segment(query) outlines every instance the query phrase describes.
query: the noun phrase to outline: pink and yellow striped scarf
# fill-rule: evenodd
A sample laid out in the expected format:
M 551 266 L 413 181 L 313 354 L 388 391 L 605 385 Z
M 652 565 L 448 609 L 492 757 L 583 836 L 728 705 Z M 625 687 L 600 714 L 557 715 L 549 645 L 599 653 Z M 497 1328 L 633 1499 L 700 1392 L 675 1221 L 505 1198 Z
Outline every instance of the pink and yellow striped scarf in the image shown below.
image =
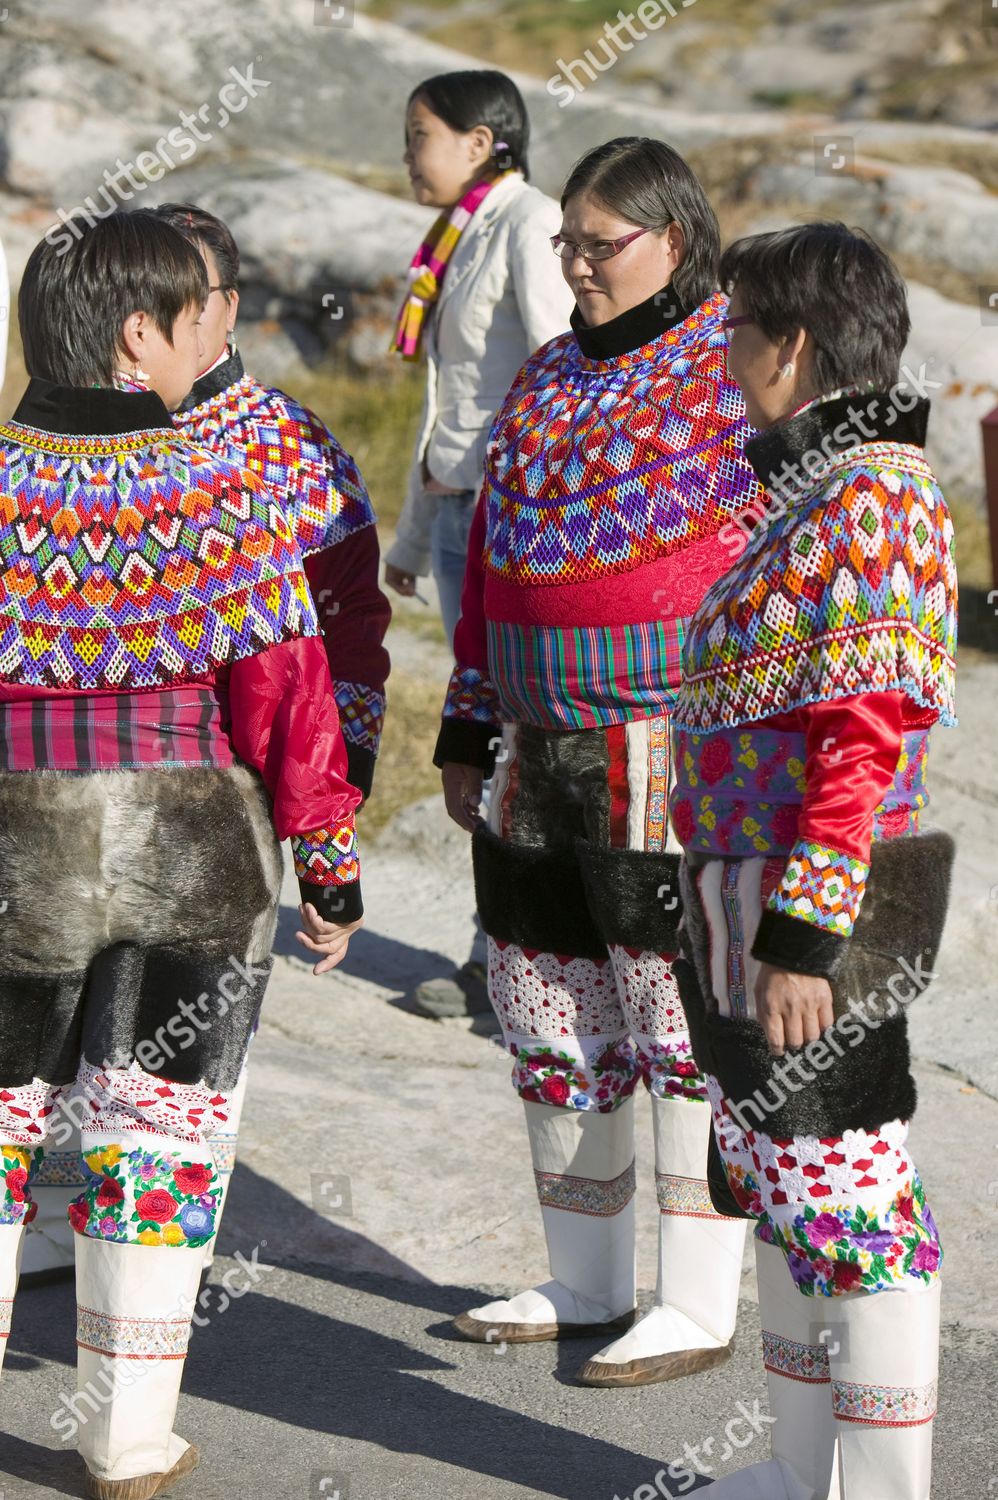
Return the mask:
M 410 361 L 418 359 L 427 310 L 438 297 L 446 268 L 463 231 L 480 204 L 495 185 L 515 169 L 499 172 L 496 177 L 478 182 L 469 189 L 451 210 L 440 214 L 433 224 L 414 257 L 407 274 L 409 289 L 399 315 L 396 332 L 390 348 Z

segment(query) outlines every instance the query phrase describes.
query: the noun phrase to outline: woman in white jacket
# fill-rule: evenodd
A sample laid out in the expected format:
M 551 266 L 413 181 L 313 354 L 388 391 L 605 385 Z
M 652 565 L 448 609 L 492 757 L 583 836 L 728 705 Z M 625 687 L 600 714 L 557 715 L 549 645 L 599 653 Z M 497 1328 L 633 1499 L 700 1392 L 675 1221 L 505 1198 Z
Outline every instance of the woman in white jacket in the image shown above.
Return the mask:
M 434 572 L 449 641 L 457 624 L 471 519 L 482 480 L 486 442 L 494 415 L 527 356 L 567 328 L 573 302 L 549 245 L 561 222 L 559 204 L 527 183 L 529 122 L 520 92 L 507 76 L 489 69 L 442 74 L 422 82 L 407 103 L 405 159 L 416 201 L 442 211 L 411 268 L 408 307 L 421 302 L 426 312 L 407 347 L 401 333 L 395 347 L 409 359 L 427 355 L 427 383 L 422 419 L 396 539 L 387 554 L 386 582 L 400 594 L 414 594 L 416 578 Z M 439 228 L 445 236 L 445 271 L 435 271 L 436 288 L 426 285 L 427 260 L 420 255 Z
M 450 645 L 458 620 L 471 522 L 482 481 L 486 446 L 493 418 L 524 361 L 539 347 L 567 329 L 574 302 L 549 243 L 562 224 L 559 204 L 528 183 L 529 121 L 521 94 L 509 77 L 493 70 L 471 70 L 437 75 L 416 86 L 407 103 L 405 159 L 416 201 L 441 211 L 413 261 L 394 348 L 408 359 L 427 358 L 427 384 L 421 423 L 395 541 L 386 554 L 386 584 L 402 595 L 414 595 L 417 577 L 433 572 Z M 423 1010 L 435 1016 L 487 1012 L 484 937 L 479 927 L 470 958 L 452 977 L 421 985 L 415 994 Z

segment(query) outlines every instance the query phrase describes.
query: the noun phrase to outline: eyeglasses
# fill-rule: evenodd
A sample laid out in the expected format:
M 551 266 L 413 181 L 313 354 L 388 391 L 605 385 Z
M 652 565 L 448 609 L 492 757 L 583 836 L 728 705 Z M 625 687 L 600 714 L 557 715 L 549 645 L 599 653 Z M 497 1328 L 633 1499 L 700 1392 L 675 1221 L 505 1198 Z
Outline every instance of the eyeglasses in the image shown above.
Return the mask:
M 621 238 L 600 240 L 578 245 L 558 234 L 551 237 L 551 244 L 555 254 L 562 260 L 569 261 L 578 256 L 588 261 L 604 260 L 619 254 L 629 243 L 650 231 L 646 229 L 640 229 Z
M 755 320 L 750 315 L 740 315 L 733 317 L 727 317 L 722 320 L 721 326 L 729 346 L 731 342 L 731 331 L 738 326 L 754 323 Z
M 220 285 L 208 286 L 208 293 L 209 295 L 214 292 L 219 291 L 226 295 L 235 288 L 225 284 L 218 284 Z

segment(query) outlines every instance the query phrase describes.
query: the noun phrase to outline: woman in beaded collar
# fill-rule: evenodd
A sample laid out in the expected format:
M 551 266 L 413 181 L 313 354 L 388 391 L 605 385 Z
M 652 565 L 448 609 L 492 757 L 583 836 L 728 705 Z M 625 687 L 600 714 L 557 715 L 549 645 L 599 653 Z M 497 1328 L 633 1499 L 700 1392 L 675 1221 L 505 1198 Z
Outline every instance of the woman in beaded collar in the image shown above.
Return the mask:
M 841 224 L 819 223 L 738 241 L 721 260 L 721 283 L 731 289 L 729 366 L 759 432 L 745 451 L 768 491 L 742 534 L 729 537 L 738 555 L 731 569 L 709 590 L 689 627 L 675 712 L 677 776 L 670 812 L 683 848 L 684 955 L 675 966 L 699 1064 L 706 1075 L 724 1171 L 717 1202 L 755 1219 L 763 1348 L 773 1415 L 772 1459 L 723 1479 L 711 1491 L 726 1500 L 847 1496 L 855 1500 L 925 1500 L 929 1493 L 939 1330 L 940 1240 L 905 1139 L 916 1096 L 909 1069 L 906 1007 L 927 985 L 942 931 L 953 848 L 947 834 L 920 831 L 929 727 L 952 722 L 956 611 L 952 521 L 923 451 L 928 405 L 898 377 L 909 325 L 904 284 L 882 248 Z
M 530 1340 L 622 1333 L 583 1366 L 583 1383 L 623 1387 L 690 1374 L 727 1359 L 734 1326 L 745 1226 L 717 1215 L 706 1191 L 709 1109 L 671 972 L 678 917 L 678 855 L 669 845 L 664 803 L 670 778 L 669 723 L 685 620 L 728 561 L 719 530 L 754 500 L 759 488 L 741 452 L 748 428 L 740 395 L 727 375 L 722 326 L 727 300 L 716 290 L 717 222 L 700 184 L 683 159 L 662 142 L 625 137 L 589 152 L 572 171 L 561 196 L 562 220 L 551 244 L 575 298 L 570 332 L 550 342 L 523 365 L 493 425 L 470 548 L 452 681 L 436 752 L 449 812 L 473 839 L 479 909 L 489 940 L 489 992 L 514 1061 L 513 1082 L 524 1105 L 552 1275 L 543 1285 L 462 1314 L 456 1324 L 467 1337 Z M 643 1080 L 651 1092 L 660 1229 L 655 1306 L 634 1327 L 634 1093 Z M 495 767 L 487 828 L 478 819 L 483 773 Z

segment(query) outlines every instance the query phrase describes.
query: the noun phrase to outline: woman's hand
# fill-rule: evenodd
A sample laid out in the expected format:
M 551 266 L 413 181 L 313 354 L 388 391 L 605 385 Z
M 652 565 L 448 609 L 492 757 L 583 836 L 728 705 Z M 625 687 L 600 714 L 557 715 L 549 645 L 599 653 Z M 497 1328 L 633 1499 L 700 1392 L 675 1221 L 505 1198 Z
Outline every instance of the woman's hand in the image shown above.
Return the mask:
M 312 903 L 300 903 L 298 908 L 307 932 L 298 931 L 295 936 L 308 949 L 323 956 L 314 966 L 312 972 L 317 975 L 327 972 L 337 966 L 346 954 L 350 936 L 364 924 L 362 918 L 350 923 L 341 924 L 328 922 L 321 918 Z
M 385 582 L 387 586 L 403 596 L 408 597 L 414 596 L 416 591 L 416 576 L 386 562 L 385 571 Z
M 480 768 L 452 762 L 445 762 L 442 771 L 442 780 L 447 812 L 452 819 L 467 832 L 472 833 L 483 823 L 479 810 L 481 802 L 484 773 Z
M 834 1022 L 832 989 L 827 979 L 794 973 L 762 963 L 755 986 L 756 1015 L 764 1030 L 772 1053 L 780 1057 L 786 1048 L 797 1047 L 818 1039 Z

